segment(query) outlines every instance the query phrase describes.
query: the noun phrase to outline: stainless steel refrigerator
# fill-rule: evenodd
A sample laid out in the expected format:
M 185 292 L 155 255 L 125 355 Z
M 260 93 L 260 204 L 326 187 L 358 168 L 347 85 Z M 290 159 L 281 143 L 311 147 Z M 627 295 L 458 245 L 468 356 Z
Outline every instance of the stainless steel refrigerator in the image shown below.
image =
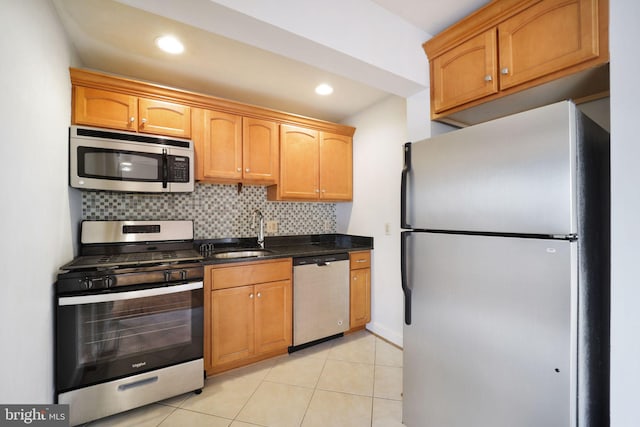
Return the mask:
M 408 427 L 525 427 L 608 426 L 609 400 L 609 280 L 610 264 L 609 233 L 609 134 L 583 115 L 571 101 L 565 101 L 451 132 L 405 146 L 405 165 L 402 178 L 402 285 L 405 296 L 403 422 Z

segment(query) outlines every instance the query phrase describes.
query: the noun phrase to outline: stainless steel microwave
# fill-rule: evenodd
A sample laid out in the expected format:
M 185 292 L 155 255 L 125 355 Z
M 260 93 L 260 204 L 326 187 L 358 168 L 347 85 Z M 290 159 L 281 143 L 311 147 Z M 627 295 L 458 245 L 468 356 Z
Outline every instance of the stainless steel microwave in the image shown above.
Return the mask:
M 75 188 L 114 191 L 139 192 L 192 192 L 194 188 L 194 150 L 192 141 L 183 139 L 159 137 L 134 133 L 78 126 L 71 126 L 69 141 L 69 185 Z

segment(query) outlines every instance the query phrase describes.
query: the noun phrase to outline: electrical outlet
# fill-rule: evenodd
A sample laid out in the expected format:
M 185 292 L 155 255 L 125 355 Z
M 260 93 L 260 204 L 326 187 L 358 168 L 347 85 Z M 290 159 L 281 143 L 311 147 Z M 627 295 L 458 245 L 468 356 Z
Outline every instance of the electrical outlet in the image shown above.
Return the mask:
M 278 229 L 278 222 L 274 220 L 266 221 L 266 232 L 269 233 L 277 233 Z

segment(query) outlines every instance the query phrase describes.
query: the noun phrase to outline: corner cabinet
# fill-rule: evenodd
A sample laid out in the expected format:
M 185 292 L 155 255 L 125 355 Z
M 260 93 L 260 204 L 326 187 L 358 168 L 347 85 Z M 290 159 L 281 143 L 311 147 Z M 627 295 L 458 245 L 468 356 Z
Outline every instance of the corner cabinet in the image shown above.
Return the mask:
M 205 299 L 205 370 L 209 375 L 251 363 L 277 355 L 285 353 L 292 342 L 292 262 L 290 258 L 281 260 L 235 263 L 207 266 L 205 270 L 205 291 L 209 294 Z
M 75 124 L 100 127 L 183 138 L 191 138 L 191 109 L 187 106 L 171 102 L 134 96 L 122 93 L 80 86 L 75 86 L 73 96 L 73 113 L 72 122 Z
M 352 138 L 348 136 L 291 125 L 280 125 L 280 177 L 278 185 L 268 188 L 268 200 L 313 201 L 352 201 Z
M 431 103 L 432 119 L 437 119 L 450 113 L 571 75 L 608 63 L 608 0 L 495 0 L 423 44 L 423 48 L 430 60 L 432 98 Z
M 350 252 L 350 330 L 355 330 L 362 329 L 367 323 L 371 321 L 371 284 L 370 251 Z

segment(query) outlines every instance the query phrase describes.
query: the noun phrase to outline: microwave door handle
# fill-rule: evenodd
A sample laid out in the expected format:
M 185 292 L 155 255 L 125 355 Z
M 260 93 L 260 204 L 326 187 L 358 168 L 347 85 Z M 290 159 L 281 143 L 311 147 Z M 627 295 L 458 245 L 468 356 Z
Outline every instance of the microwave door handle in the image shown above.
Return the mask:
M 167 150 L 163 148 L 162 151 L 162 189 L 166 189 L 168 185 L 168 161 Z

